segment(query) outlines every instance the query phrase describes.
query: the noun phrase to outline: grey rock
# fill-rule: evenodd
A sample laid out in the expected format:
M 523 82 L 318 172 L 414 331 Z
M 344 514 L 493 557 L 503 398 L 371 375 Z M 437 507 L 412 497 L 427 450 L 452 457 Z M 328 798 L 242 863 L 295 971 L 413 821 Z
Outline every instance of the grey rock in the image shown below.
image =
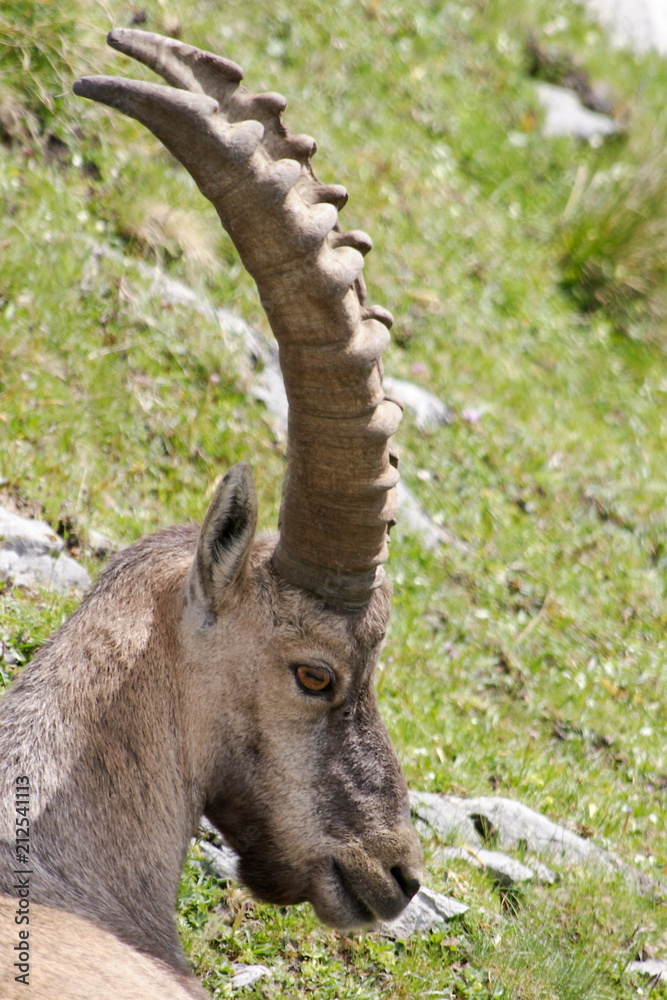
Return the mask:
M 107 556 L 119 551 L 125 547 L 112 540 L 102 533 L 92 528 L 87 531 L 86 540 L 88 548 L 99 558 Z
M 434 551 L 442 544 L 441 528 L 432 519 L 403 481 L 399 480 L 397 488 L 397 498 L 400 515 L 397 526 L 400 532 L 415 535 L 419 538 L 421 543 L 427 550 Z
M 552 885 L 558 882 L 559 878 L 558 874 L 545 864 L 533 856 L 528 857 L 529 866 L 538 881 L 543 884 Z
M 664 56 L 667 55 L 667 6 L 663 0 L 583 0 L 587 10 L 608 32 L 613 46 L 621 48 L 628 48 L 638 54 L 655 51 Z
M 662 981 L 667 981 L 667 961 L 651 959 L 631 961 L 625 968 L 625 972 L 636 973 L 649 977 L 654 980 L 656 984 Z
M 464 913 L 468 910 L 467 906 L 441 893 L 422 887 L 399 917 L 392 921 L 380 924 L 378 930 L 384 936 L 394 939 L 407 939 L 414 933 L 427 931 L 434 927 L 444 924 L 449 920 Z
M 0 507 L 0 542 L 7 544 L 11 543 L 13 550 L 18 554 L 24 555 L 37 554 L 57 554 L 64 548 L 64 542 L 47 523 L 39 520 L 23 517 L 3 507 Z
M 72 589 L 83 591 L 91 586 L 91 578 L 85 569 L 73 559 L 65 554 L 55 557 L 44 555 L 31 556 L 19 555 L 10 548 L 4 546 L 0 551 L 0 579 L 7 581 L 18 587 L 39 587 L 63 592 Z
M 426 549 L 433 551 L 442 545 L 447 545 L 466 553 L 472 553 L 472 548 L 465 542 L 434 521 L 402 479 L 397 484 L 397 499 L 399 514 L 397 527 L 400 533 L 415 535 Z
M 0 637 L 0 658 L 3 659 L 7 666 L 16 666 L 22 662 L 22 658 L 17 651 L 6 638 Z
M 498 846 L 505 848 L 520 848 L 578 864 L 594 861 L 599 862 L 605 867 L 614 867 L 610 861 L 610 855 L 591 841 L 580 836 L 520 803 L 503 797 L 481 797 L 468 799 L 453 799 L 460 807 L 464 808 L 478 829 L 482 827 L 489 831 L 489 835 L 497 839 Z
M 419 826 L 419 821 L 433 828 L 443 839 L 463 842 L 482 848 L 483 842 L 464 804 L 466 800 L 456 800 L 451 797 L 418 791 L 410 790 L 410 804 L 413 815 Z
M 454 418 L 454 412 L 431 392 L 413 382 L 388 376 L 384 376 L 384 391 L 413 415 L 418 428 L 423 430 L 450 423 Z
M 466 842 L 483 846 L 485 840 L 503 849 L 516 849 L 542 855 L 572 866 L 595 866 L 609 872 L 620 874 L 639 892 L 664 896 L 667 892 L 661 883 L 620 860 L 611 852 L 559 825 L 521 803 L 502 797 L 484 797 L 465 799 L 452 796 L 428 796 L 424 793 L 411 793 L 411 803 L 416 815 L 435 829 L 440 835 L 449 839 L 458 835 Z M 474 830 L 474 837 L 470 837 L 470 828 L 464 820 L 471 824 Z M 441 799 L 439 805 L 433 799 Z
M 148 297 L 158 298 L 163 304 L 190 308 L 217 326 L 228 349 L 234 352 L 239 360 L 253 358 L 264 362 L 271 347 L 249 324 L 228 309 L 217 307 L 205 296 L 185 283 L 172 278 L 160 267 L 128 257 L 107 244 L 92 242 L 83 283 L 84 288 L 91 287 L 99 269 L 101 259 L 106 258 L 140 274 L 149 284 Z
M 200 834 L 204 839 L 200 839 L 199 846 L 204 857 L 207 870 L 211 870 L 223 881 L 238 881 L 238 855 L 227 843 L 222 835 L 203 815 L 200 820 Z
M 457 847 L 445 847 L 436 852 L 435 858 L 444 860 L 453 859 L 462 860 L 475 867 L 488 872 L 495 884 L 504 889 L 516 888 L 531 882 L 535 876 L 534 870 L 506 854 L 481 848 Z M 556 881 L 553 872 L 551 881 Z
M 231 980 L 232 988 L 236 990 L 245 987 L 250 987 L 254 985 L 263 978 L 271 977 L 271 971 L 268 967 L 261 965 L 249 965 L 241 963 L 232 963 L 234 974 Z
M 208 300 L 189 286 L 168 276 L 161 268 L 139 262 L 140 272 L 151 279 L 151 291 L 156 294 L 167 304 L 184 305 L 213 320 L 218 326 L 229 347 L 233 349 L 240 347 L 244 353 L 258 360 L 265 360 L 271 348 L 256 331 L 240 317 L 227 309 L 215 306 Z
M 285 442 L 287 435 L 288 413 L 288 403 L 277 353 L 267 353 L 262 369 L 254 376 L 250 388 L 251 393 L 267 407 L 272 429 L 278 441 Z
M 218 829 L 204 816 L 201 816 L 199 825 L 200 829 L 200 834 L 206 837 L 211 842 L 219 846 L 226 844 L 222 835 Z
M 61 591 L 72 589 L 85 590 L 91 585 L 91 579 L 84 567 L 62 551 L 64 543 L 47 523 L 38 520 L 22 517 L 0 506 L 0 579 L 12 582 L 15 586 L 40 587 Z
M 172 278 L 157 266 L 134 260 L 103 244 L 93 246 L 89 266 L 88 283 L 92 278 L 101 258 L 106 257 L 136 271 L 149 281 L 149 296 L 160 300 L 163 304 L 190 308 L 217 326 L 229 351 L 233 353 L 242 373 L 250 379 L 249 391 L 266 406 L 274 434 L 279 441 L 285 441 L 287 432 L 287 400 L 275 344 L 268 342 L 244 320 L 229 310 L 215 306 L 208 298 L 185 283 Z M 256 373 L 251 362 L 260 362 L 260 369 Z
M 200 842 L 199 847 L 205 859 L 203 866 L 207 872 L 211 872 L 219 879 L 224 882 L 233 881 L 238 881 L 238 855 L 227 845 L 219 846 L 204 840 Z
M 538 98 L 545 111 L 545 118 L 542 133 L 546 138 L 568 136 L 585 139 L 615 134 L 619 130 L 614 121 L 606 115 L 591 111 L 583 106 L 577 95 L 571 90 L 546 83 L 537 83 L 535 87 Z

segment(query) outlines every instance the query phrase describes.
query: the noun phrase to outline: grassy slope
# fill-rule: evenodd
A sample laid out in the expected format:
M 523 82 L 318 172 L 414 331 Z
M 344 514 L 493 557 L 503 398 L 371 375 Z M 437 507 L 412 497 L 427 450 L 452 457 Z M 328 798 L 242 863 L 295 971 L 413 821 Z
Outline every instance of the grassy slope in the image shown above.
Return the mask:
M 314 2 L 214 4 L 196 0 L 179 10 L 183 38 L 228 55 L 244 66 L 249 87 L 286 92 L 290 127 L 317 136 L 319 175 L 348 185 L 352 197 L 343 221 L 371 232 L 377 249 L 366 265 L 371 297 L 395 312 L 398 333 L 386 369 L 419 381 L 462 413 L 475 407 L 483 416 L 420 435 L 406 418 L 401 435 L 406 479 L 430 512 L 473 549 L 424 554 L 410 537 L 394 541 L 395 615 L 379 684 L 384 713 L 413 786 L 435 791 L 508 794 L 595 838 L 647 871 L 660 873 L 666 863 L 665 513 L 664 410 L 667 355 L 641 341 L 619 337 L 600 316 L 579 316 L 559 286 L 560 221 L 580 163 L 593 170 L 628 155 L 622 141 L 601 152 L 572 142 L 540 140 L 522 47 L 527 32 L 549 24 L 554 5 L 538 0 L 455 3 Z M 44 508 L 51 523 L 66 519 L 83 534 L 91 525 L 124 542 L 165 523 L 201 516 L 212 479 L 239 457 L 250 461 L 258 479 L 264 526 L 275 523 L 282 460 L 260 408 L 244 396 L 245 366 L 209 323 L 185 308 L 164 308 L 137 267 L 91 253 L 97 243 L 154 260 L 265 330 L 251 284 L 185 176 L 141 129 L 66 93 L 73 75 L 126 68 L 101 42 L 109 23 L 102 6 L 70 0 L 56 5 L 9 2 L 0 13 L 0 42 L 25 47 L 3 52 L 1 92 L 32 107 L 34 134 L 53 133 L 51 161 L 29 135 L 0 150 L 0 477 Z M 199 972 L 224 997 L 230 959 L 271 963 L 277 977 L 247 995 L 270 997 L 631 997 L 639 984 L 620 970 L 646 944 L 667 958 L 664 909 L 596 876 L 565 871 L 557 888 L 531 890 L 517 915 L 509 917 L 483 875 L 434 866 L 429 881 L 471 904 L 470 916 L 460 925 L 403 945 L 335 935 L 316 926 L 306 906 L 283 914 L 220 890 L 191 871 L 183 892 L 182 925 Z M 638 131 L 660 116 L 667 71 L 658 61 L 609 53 L 600 34 L 566 1 L 553 43 L 578 55 L 592 73 L 609 80 Z M 2 595 L 0 631 L 28 654 L 61 620 L 72 603 L 13 591 Z M 149 0 L 146 29 L 173 31 L 175 11 Z M 128 24 L 132 8 L 117 4 L 114 24 Z

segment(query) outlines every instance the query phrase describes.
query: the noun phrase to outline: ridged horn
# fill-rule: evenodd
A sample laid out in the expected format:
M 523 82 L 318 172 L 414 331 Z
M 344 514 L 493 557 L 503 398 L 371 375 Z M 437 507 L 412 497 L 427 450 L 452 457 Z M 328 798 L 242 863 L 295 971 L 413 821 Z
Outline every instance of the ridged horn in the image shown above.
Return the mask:
M 348 198 L 344 188 L 319 182 L 310 164 L 317 145 L 309 136 L 289 135 L 281 120 L 286 100 L 277 93 L 254 95 L 240 85 L 243 73 L 235 63 L 176 41 L 146 32 L 116 28 L 108 37 L 109 44 L 159 73 L 171 87 L 110 77 L 83 78 L 74 84 L 74 93 L 108 104 L 145 124 L 185 167 L 214 207 L 258 287 L 260 298 L 278 344 L 289 405 L 287 470 L 283 487 L 279 540 L 273 557 L 274 569 L 284 578 L 341 608 L 361 608 L 384 579 L 388 529 L 394 522 L 397 464 L 390 440 L 400 421 L 400 407 L 383 394 L 381 355 L 388 342 L 392 317 L 384 308 L 367 306 L 361 267 L 372 242 L 364 232 L 339 230 L 338 211 Z

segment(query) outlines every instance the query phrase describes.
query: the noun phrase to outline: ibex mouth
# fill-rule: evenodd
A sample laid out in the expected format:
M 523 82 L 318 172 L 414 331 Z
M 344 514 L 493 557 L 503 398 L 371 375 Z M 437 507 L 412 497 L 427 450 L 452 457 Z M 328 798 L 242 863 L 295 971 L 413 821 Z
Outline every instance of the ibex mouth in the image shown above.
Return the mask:
M 318 916 L 323 922 L 341 929 L 354 929 L 393 919 L 399 915 L 419 888 L 418 878 L 402 871 L 399 879 L 394 870 L 380 872 L 374 869 L 363 874 L 358 871 L 353 872 L 338 860 L 332 859 L 331 872 L 327 880 L 327 890 L 312 902 Z
M 339 862 L 333 861 L 332 866 L 333 875 L 336 881 L 338 890 L 344 894 L 344 901 L 350 911 L 351 924 L 347 922 L 346 926 L 366 926 L 377 922 L 377 915 L 368 907 L 354 890 Z

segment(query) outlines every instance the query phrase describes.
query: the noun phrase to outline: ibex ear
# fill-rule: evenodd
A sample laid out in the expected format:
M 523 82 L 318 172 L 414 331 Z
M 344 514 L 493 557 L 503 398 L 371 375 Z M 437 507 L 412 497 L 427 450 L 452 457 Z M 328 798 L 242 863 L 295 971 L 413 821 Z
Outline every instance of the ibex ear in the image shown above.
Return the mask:
M 224 592 L 243 572 L 249 555 L 255 531 L 257 515 L 257 502 L 252 474 L 248 465 L 244 463 L 237 463 L 227 472 L 220 483 L 206 513 L 200 532 L 193 571 L 208 609 L 214 610 L 224 596 Z

